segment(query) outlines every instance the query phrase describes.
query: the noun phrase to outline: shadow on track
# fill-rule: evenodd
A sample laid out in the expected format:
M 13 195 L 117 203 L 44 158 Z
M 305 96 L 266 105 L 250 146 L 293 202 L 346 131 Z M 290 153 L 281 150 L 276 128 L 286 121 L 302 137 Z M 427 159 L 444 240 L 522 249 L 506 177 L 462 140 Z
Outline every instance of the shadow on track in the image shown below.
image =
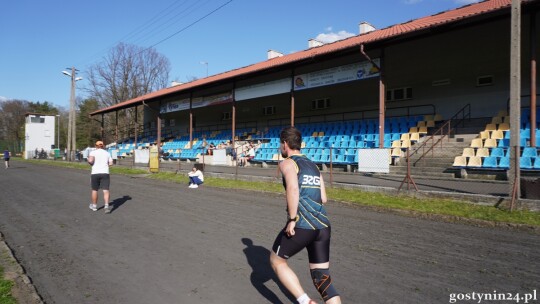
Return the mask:
M 125 195 L 121 198 L 118 198 L 114 200 L 111 202 L 112 206 L 111 213 L 118 209 L 121 206 L 127 201 L 133 199 L 129 196 Z
M 241 240 L 247 247 L 243 250 L 246 256 L 248 263 L 252 267 L 252 272 L 250 278 L 252 284 L 262 296 L 263 296 L 271 303 L 284 303 L 277 297 L 278 296 L 263 284 L 268 281 L 274 281 L 278 286 L 282 293 L 287 296 L 291 303 L 295 303 L 296 299 L 292 296 L 280 282 L 272 269 L 269 261 L 270 257 L 270 251 L 262 246 L 255 246 L 250 238 L 242 238 Z

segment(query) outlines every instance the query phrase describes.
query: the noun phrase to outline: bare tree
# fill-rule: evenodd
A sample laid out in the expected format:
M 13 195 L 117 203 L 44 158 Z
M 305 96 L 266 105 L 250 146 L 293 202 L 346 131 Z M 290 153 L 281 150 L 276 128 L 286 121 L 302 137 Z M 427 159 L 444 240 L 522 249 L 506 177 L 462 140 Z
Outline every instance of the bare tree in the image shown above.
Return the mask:
M 0 103 L 0 136 L 2 137 L 2 141 L 7 145 L 15 152 L 21 152 L 25 138 L 25 132 L 24 128 L 25 120 L 25 114 L 29 112 L 30 108 L 29 103 L 23 100 L 8 100 Z
M 92 66 L 87 73 L 87 78 L 90 84 L 88 90 L 92 98 L 98 101 L 99 107 L 106 107 L 114 105 L 166 87 L 168 82 L 169 74 L 171 69 L 170 62 L 166 57 L 160 54 L 154 49 L 150 48 L 146 49 L 138 46 L 120 43 L 110 51 L 107 57 L 102 61 Z M 129 130 L 134 126 L 135 118 L 135 112 L 132 108 L 119 113 L 119 124 L 126 126 Z M 114 121 L 111 116 L 106 119 L 108 126 Z M 138 113 L 137 122 L 142 117 L 142 113 Z

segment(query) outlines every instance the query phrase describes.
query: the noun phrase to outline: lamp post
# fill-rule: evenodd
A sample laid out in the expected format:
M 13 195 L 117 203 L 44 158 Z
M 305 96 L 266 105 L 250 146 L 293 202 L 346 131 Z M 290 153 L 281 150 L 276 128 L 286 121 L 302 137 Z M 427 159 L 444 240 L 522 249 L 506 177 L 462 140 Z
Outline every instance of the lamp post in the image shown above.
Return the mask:
M 56 116 L 58 120 L 57 129 L 57 144 L 56 148 L 60 150 L 60 144 L 59 146 L 60 138 L 60 115 L 58 114 L 56 115 L 54 116 Z
M 66 71 L 62 71 L 63 74 L 71 78 L 71 84 L 70 105 L 70 109 L 68 123 L 68 137 L 67 144 L 68 156 L 68 160 L 70 161 L 74 160 L 74 153 L 76 149 L 76 122 L 75 107 L 76 109 L 75 100 L 75 87 L 76 81 L 82 80 L 82 77 L 76 77 L 76 73 L 78 70 L 72 67 L 70 72 Z
M 208 62 L 204 61 L 201 61 L 200 64 L 202 64 L 206 65 L 206 77 L 208 77 Z

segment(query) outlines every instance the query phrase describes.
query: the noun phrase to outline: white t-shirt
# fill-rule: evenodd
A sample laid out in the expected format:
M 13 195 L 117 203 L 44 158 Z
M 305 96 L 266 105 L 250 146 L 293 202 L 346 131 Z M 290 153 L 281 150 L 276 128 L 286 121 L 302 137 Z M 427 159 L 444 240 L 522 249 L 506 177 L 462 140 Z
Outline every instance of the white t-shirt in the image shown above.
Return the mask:
M 94 164 L 92 165 L 92 169 L 91 174 L 109 174 L 109 163 L 112 163 L 112 159 L 109 153 L 106 151 L 102 149 L 97 149 L 95 150 L 90 152 L 89 156 L 93 156 L 94 158 Z
M 194 171 L 196 172 L 190 171 L 188 174 L 188 176 L 193 177 L 197 177 L 202 181 L 204 181 L 204 177 L 202 172 L 199 170 Z

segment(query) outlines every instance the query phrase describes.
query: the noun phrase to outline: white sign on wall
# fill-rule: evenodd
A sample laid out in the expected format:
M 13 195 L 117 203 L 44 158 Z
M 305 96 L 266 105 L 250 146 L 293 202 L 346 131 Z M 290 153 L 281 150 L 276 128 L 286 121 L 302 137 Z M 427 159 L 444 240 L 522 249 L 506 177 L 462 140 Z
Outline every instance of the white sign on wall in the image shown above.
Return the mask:
M 358 172 L 368 172 L 389 173 L 391 158 L 390 149 L 358 149 Z
M 329 85 L 351 81 L 365 79 L 379 76 L 379 69 L 370 62 L 366 61 L 367 62 L 356 63 L 327 69 L 305 74 L 296 75 L 294 79 L 294 90 L 299 90 L 312 88 Z M 373 60 L 378 67 L 380 64 L 380 59 L 378 58 Z
M 261 83 L 249 86 L 242 87 L 235 89 L 235 100 L 238 101 L 274 95 L 290 92 L 291 86 L 291 78 L 279 79 L 278 80 Z
M 160 110 L 160 114 L 162 114 L 179 111 L 189 109 L 190 103 L 190 102 L 189 98 L 188 98 L 177 101 L 174 101 L 166 103 L 167 104 L 162 104 Z

